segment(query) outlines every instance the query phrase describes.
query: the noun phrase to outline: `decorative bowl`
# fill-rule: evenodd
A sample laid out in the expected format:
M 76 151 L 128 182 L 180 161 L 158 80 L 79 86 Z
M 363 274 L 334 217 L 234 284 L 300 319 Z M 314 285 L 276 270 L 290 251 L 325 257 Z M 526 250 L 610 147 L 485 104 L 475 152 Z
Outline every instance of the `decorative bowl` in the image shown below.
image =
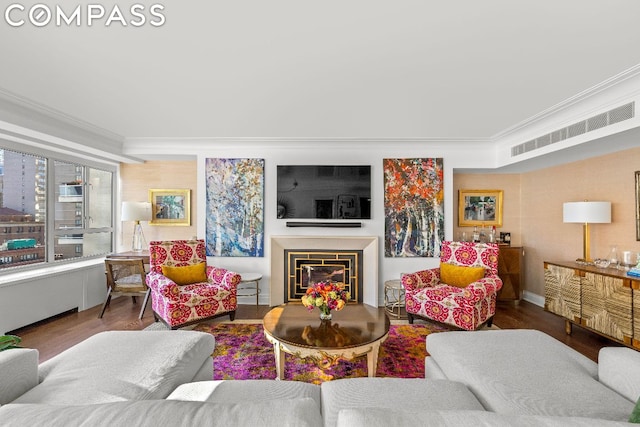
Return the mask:
M 610 260 L 606 259 L 601 259 L 599 258 L 594 260 L 594 265 L 599 268 L 608 268 L 610 264 Z

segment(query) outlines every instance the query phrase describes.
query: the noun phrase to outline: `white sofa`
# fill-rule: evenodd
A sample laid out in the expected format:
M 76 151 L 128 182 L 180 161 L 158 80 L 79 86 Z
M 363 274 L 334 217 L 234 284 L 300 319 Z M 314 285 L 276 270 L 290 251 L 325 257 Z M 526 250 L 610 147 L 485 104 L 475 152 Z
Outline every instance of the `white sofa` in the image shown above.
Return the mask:
M 209 334 L 190 331 L 111 331 L 97 334 L 38 365 L 36 350 L 17 349 L 0 352 L 0 358 L 11 360 L 14 370 L 4 369 L 4 362 L 0 359 L 3 375 L 2 387 L 7 389 L 0 395 L 0 403 L 66 405 L 100 403 L 136 400 L 165 399 L 179 384 L 213 378 L 212 354 L 215 346 L 215 339 Z M 23 378 L 29 378 L 18 390 L 7 384 L 23 382 Z M 19 362 L 20 368 L 14 366 Z
M 425 361 L 425 377 L 432 379 L 443 379 L 460 382 L 469 388 L 487 411 L 513 416 L 520 415 L 558 417 L 581 417 L 594 420 L 594 426 L 606 420 L 624 422 L 628 420 L 640 395 L 640 352 L 624 347 L 604 347 L 599 353 L 598 364 L 548 335 L 536 330 L 483 330 L 470 333 L 457 331 L 429 335 L 426 340 L 428 356 Z
M 212 381 L 213 367 L 211 356 L 215 342 L 211 335 L 192 331 L 109 332 L 97 334 L 37 367 L 37 350 L 17 349 L 0 352 L 0 426 L 96 426 L 133 425 L 137 426 L 180 425 L 260 426 L 369 427 L 396 425 L 455 426 L 608 426 L 625 425 L 640 391 L 640 354 L 627 348 L 608 348 L 600 352 L 600 366 L 550 337 L 535 331 L 506 331 L 444 332 L 427 336 L 426 379 L 356 378 L 331 381 L 318 386 L 301 382 L 264 380 L 240 381 Z
M 287 393 L 275 394 L 266 386 L 277 385 L 276 381 L 264 381 L 262 388 L 258 382 L 220 382 L 216 402 L 197 402 L 166 398 L 183 384 L 213 384 L 213 353 L 216 339 L 210 334 L 200 332 L 159 330 L 155 331 L 115 331 L 98 333 L 38 366 L 38 351 L 33 349 L 13 349 L 0 352 L 0 426 L 7 426 L 154 426 L 169 425 L 173 426 L 218 425 L 224 426 L 247 425 L 294 425 L 319 427 L 323 424 L 320 409 L 320 388 L 315 385 L 291 382 L 280 386 Z M 243 383 L 242 391 L 233 394 L 233 385 Z

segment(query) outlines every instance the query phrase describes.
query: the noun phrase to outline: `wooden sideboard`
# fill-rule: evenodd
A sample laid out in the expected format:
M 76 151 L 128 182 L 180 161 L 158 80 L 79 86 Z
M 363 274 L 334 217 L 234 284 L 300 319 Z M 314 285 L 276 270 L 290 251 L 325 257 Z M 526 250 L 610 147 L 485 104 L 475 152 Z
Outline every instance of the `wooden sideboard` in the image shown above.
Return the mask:
M 524 285 L 524 248 L 518 247 L 505 246 L 501 245 L 499 248 L 498 265 L 498 276 L 503 280 L 503 285 L 497 296 L 497 301 L 511 301 L 516 303 L 520 301 Z
M 564 317 L 566 334 L 570 334 L 573 323 L 633 348 L 640 349 L 640 279 L 631 278 L 623 271 L 612 268 L 601 269 L 594 266 L 580 265 L 575 262 L 552 262 L 544 261 L 545 291 L 545 310 Z

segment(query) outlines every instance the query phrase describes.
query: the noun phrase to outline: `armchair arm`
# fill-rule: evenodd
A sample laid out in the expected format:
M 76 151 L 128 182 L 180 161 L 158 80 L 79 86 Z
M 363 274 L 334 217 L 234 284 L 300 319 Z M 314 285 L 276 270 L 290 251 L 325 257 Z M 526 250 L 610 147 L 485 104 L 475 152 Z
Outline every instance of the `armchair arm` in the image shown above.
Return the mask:
M 231 291 L 236 289 L 241 280 L 241 276 L 239 274 L 223 268 L 219 268 L 211 266 L 207 266 L 207 277 L 212 283 L 220 286 L 226 289 Z
M 160 273 L 154 272 L 152 271 L 147 274 L 146 279 L 147 286 L 167 299 L 175 302 L 179 301 L 179 297 L 180 291 L 178 285 L 173 281 Z
M 461 291 L 472 295 L 472 297 L 467 297 L 468 300 L 475 303 L 497 293 L 502 288 L 502 280 L 497 276 L 493 276 L 485 277 L 477 281 L 470 284 L 465 288 L 460 288 Z
M 436 285 L 440 282 L 440 273 L 439 268 L 433 268 L 412 273 L 402 274 L 401 277 L 401 281 L 406 291 L 411 292 L 426 287 L 432 287 Z

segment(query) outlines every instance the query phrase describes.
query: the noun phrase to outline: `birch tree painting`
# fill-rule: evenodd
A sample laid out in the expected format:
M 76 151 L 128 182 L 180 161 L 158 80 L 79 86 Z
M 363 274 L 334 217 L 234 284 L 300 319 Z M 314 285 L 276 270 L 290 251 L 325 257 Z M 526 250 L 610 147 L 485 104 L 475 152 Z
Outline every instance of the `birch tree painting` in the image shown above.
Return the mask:
M 231 256 L 236 257 L 243 256 L 262 257 L 264 252 L 264 214 L 263 210 L 264 176 L 264 159 L 237 159 L 207 158 L 205 166 L 206 172 L 206 252 L 208 256 Z
M 385 242 L 385 257 L 438 257 L 440 253 L 440 246 L 444 236 L 443 172 L 443 158 L 417 158 L 413 159 L 383 159 L 384 176 Z

